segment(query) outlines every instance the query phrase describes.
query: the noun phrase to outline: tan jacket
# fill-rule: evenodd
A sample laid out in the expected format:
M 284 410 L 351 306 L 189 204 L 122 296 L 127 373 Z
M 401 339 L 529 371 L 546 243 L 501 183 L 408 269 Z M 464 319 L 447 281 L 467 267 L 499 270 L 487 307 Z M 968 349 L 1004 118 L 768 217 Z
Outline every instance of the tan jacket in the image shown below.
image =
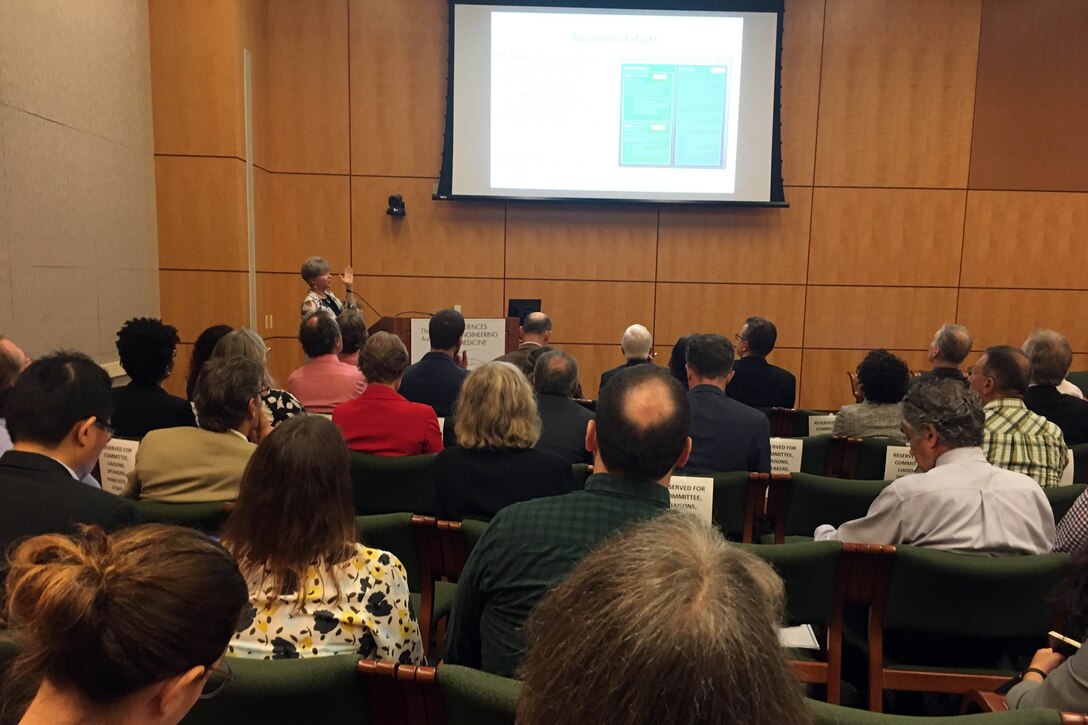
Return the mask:
M 175 503 L 188 503 L 230 501 L 237 499 L 241 479 L 246 465 L 256 446 L 234 431 L 219 433 L 191 427 L 180 427 L 151 431 L 143 438 L 137 451 L 134 470 L 128 475 L 128 483 L 122 495 L 132 498 Z

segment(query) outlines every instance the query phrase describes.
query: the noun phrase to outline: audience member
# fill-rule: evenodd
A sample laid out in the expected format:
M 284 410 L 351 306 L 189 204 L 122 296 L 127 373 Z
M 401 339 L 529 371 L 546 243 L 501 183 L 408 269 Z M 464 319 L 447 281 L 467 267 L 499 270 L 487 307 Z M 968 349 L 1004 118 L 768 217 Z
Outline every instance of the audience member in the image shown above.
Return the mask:
M 7 427 L 7 400 L 17 378 L 30 363 L 29 359 L 21 349 L 10 340 L 0 335 L 0 454 L 12 449 L 12 442 Z
M 700 474 L 745 471 L 770 473 L 770 433 L 768 417 L 759 411 L 727 397 L 725 392 L 732 376 L 734 348 L 725 337 L 715 334 L 692 334 L 687 337 L 686 370 L 688 381 L 688 397 L 691 408 L 691 454 L 681 472 L 685 474 Z
M 356 308 L 353 290 L 353 269 L 349 266 L 345 267 L 344 273 L 338 276 L 345 286 L 345 302 L 338 300 L 331 290 L 332 277 L 328 261 L 321 257 L 310 257 L 301 265 L 301 276 L 310 288 L 301 306 L 301 316 L 304 318 L 320 310 L 325 311 L 334 319 L 345 309 Z
M 1053 550 L 1057 552 L 1077 553 L 1088 550 L 1088 490 L 1079 495 L 1057 525 Z
M 354 367 L 358 367 L 359 352 L 369 336 L 363 315 L 356 309 L 346 309 L 335 318 L 341 334 L 342 342 L 342 349 L 338 356 L 340 361 Z
M 1067 460 L 1067 448 L 1060 429 L 1053 423 L 1027 409 L 1023 399 L 1031 377 L 1030 362 L 1021 351 L 1010 346 L 995 346 L 989 348 L 969 370 L 968 381 L 970 387 L 982 400 L 986 417 L 984 448 L 987 458 L 993 465 L 1028 475 L 1045 488 L 1058 485 Z
M 81 483 L 81 479 L 90 473 L 111 436 L 112 401 L 109 374 L 83 354 L 61 352 L 38 359 L 29 365 L 17 379 L 7 398 L 7 425 L 14 447 L 0 456 L 0 551 L 5 551 L 12 542 L 23 537 L 49 533 L 71 533 L 79 523 L 97 524 L 110 531 L 138 523 L 138 516 L 131 502 Z
M 927 358 L 931 365 L 931 370 L 922 372 L 922 377 L 936 377 L 950 379 L 966 383 L 966 377 L 959 367 L 967 357 L 972 349 L 973 338 L 965 326 L 957 324 L 949 323 L 942 326 L 936 333 L 928 351 Z
M 738 335 L 738 349 L 740 357 L 733 367 L 733 376 L 726 390 L 726 396 L 752 407 L 774 407 L 793 408 L 796 396 L 796 379 L 792 372 L 768 363 L 766 357 L 773 351 L 777 338 L 777 327 L 767 319 L 753 316 L 749 317 Z
M 586 447 L 594 453 L 594 472 L 583 491 L 514 504 L 499 512 L 472 551 L 460 578 L 446 641 L 446 661 L 513 677 L 524 648 L 521 629 L 528 614 L 548 590 L 563 580 L 585 555 L 610 536 L 636 522 L 662 514 L 669 509 L 669 483 L 674 466 L 685 464 L 690 448 L 690 408 L 681 386 L 666 372 L 652 366 L 639 366 L 619 372 L 602 391 L 595 420 L 587 424 Z
M 687 371 L 686 366 L 687 362 L 686 357 L 687 343 L 688 339 L 687 336 L 679 337 L 672 349 L 669 361 L 669 368 L 670 372 L 678 381 L 686 391 L 688 388 Z
M 1060 428 L 1067 446 L 1088 442 L 1088 401 L 1069 395 L 1062 394 L 1058 387 L 1064 379 L 1072 361 L 1072 350 L 1068 340 L 1055 331 L 1043 329 L 1032 331 L 1021 349 L 1031 362 L 1031 383 L 1024 395 L 1024 404 L 1032 412 L 1042 416 Z
M 470 373 L 461 389 L 456 408 L 455 433 L 458 445 L 443 450 L 437 457 L 439 516 L 451 520 L 474 519 L 488 521 L 501 509 L 516 502 L 568 493 L 576 489 L 571 465 L 555 454 L 533 448 L 540 436 L 541 425 L 533 392 L 524 375 L 510 363 L 490 362 Z
M 359 356 L 359 366 L 369 383 L 361 395 L 337 406 L 333 411 L 332 420 L 341 431 L 349 449 L 380 456 L 405 456 L 439 452 L 443 449 L 442 436 L 434 410 L 429 406 L 408 401 L 397 392 L 409 362 L 409 355 L 403 342 L 396 336 L 387 332 L 378 332 L 367 340 Z
M 245 358 L 208 359 L 197 383 L 196 403 L 199 428 L 162 429 L 149 433 L 141 442 L 123 496 L 178 504 L 236 500 L 243 472 L 254 450 L 263 424 L 261 396 L 263 371 L 260 364 Z
M 552 321 L 543 312 L 531 312 L 525 318 L 519 329 L 521 342 L 518 348 L 513 351 L 495 359 L 498 362 L 507 362 L 512 364 L 528 376 L 535 370 L 530 362 L 531 353 L 547 345 L 552 331 Z
M 896 479 L 880 493 L 863 518 L 844 523 L 839 529 L 824 524 L 815 530 L 816 540 L 836 539 L 847 542 L 882 544 L 907 544 L 957 552 L 1002 555 L 1047 553 L 1054 542 L 1053 512 L 1044 493 L 1028 476 L 996 467 L 987 461 L 983 452 L 984 413 L 976 395 L 956 381 L 932 376 L 913 381 L 903 402 L 903 430 L 921 472 Z
M 550 350 L 539 356 L 536 360 L 532 378 L 536 395 L 537 408 L 541 423 L 540 437 L 536 444 L 536 449 L 554 453 L 569 464 L 592 463 L 592 456 L 585 448 L 585 438 L 587 423 L 595 417 L 588 409 L 572 400 L 578 381 L 579 372 L 577 360 L 561 350 Z
M 300 401 L 293 395 L 285 390 L 277 389 L 276 384 L 267 367 L 267 358 L 270 350 L 259 334 L 249 328 L 242 328 L 225 335 L 216 346 L 213 352 L 213 357 L 218 359 L 236 357 L 242 357 L 253 361 L 261 366 L 263 386 L 261 396 L 263 405 L 262 414 L 271 428 L 291 417 L 306 412 Z
M 885 437 L 897 444 L 906 444 L 906 439 L 902 432 L 903 415 L 901 402 L 907 390 L 910 379 L 909 369 L 903 360 L 884 349 L 870 351 L 856 369 L 858 384 L 864 398 L 863 402 L 842 406 L 836 416 L 832 428 L 832 435 L 856 438 L 875 437 Z
M 798 685 L 777 642 L 785 588 L 770 566 L 755 556 L 727 543 L 718 530 L 688 515 L 672 511 L 613 537 L 587 556 L 561 584 L 545 596 L 528 620 L 526 631 L 528 650 L 520 672 L 524 682 L 518 701 L 517 722 L 521 725 L 552 725 L 560 723 L 687 725 L 694 723 L 742 723 L 750 725 L 797 725 L 812 721 Z M 662 623 L 662 612 L 669 612 L 668 623 Z
M 415 618 L 410 609 L 406 570 L 393 554 L 357 543 L 347 447 L 334 424 L 318 416 L 298 416 L 277 427 L 259 447 L 246 470 L 236 506 L 223 529 L 223 544 L 236 556 L 247 583 L 251 607 L 227 650 L 233 655 L 261 659 L 290 659 L 345 654 L 403 664 L 422 664 L 423 649 Z
M 460 312 L 452 309 L 444 309 L 435 313 L 430 320 L 428 326 L 431 349 L 423 358 L 405 371 L 399 391 L 407 400 L 430 405 L 438 417 L 445 417 L 451 414 L 454 402 L 467 375 L 468 353 L 460 350 L 466 322 Z
M 307 412 L 329 415 L 336 406 L 359 395 L 365 390 L 366 380 L 358 368 L 341 362 L 337 356 L 343 347 L 339 328 L 334 317 L 319 311 L 303 319 L 299 331 L 299 340 L 309 360 L 290 374 L 287 381 L 287 389 L 305 408 Z
M 84 527 L 76 538 L 45 534 L 25 541 L 11 554 L 6 606 L 7 620 L 22 648 L 5 688 L 15 701 L 24 687 L 30 700 L 21 723 L 137 723 L 171 725 L 178 723 L 199 697 L 211 697 L 233 677 L 222 663 L 223 652 L 247 602 L 245 586 L 234 560 L 223 548 L 195 530 L 165 525 L 142 525 L 108 536 L 97 526 Z M 2 716 L 5 722 L 25 703 L 5 700 Z
M 204 364 L 211 356 L 218 341 L 233 330 L 229 325 L 216 325 L 207 328 L 198 336 L 194 344 L 190 360 L 186 388 L 186 397 L 191 403 L 195 397 L 196 382 Z
M 126 438 L 141 439 L 150 431 L 156 429 L 196 425 L 192 408 L 187 400 L 168 394 L 161 385 L 172 372 L 179 339 L 176 328 L 153 318 L 135 318 L 127 321 L 118 332 L 116 345 L 121 365 L 131 380 L 126 386 L 112 388 L 114 410 L 112 422 L 116 435 Z
M 637 365 L 652 364 L 652 353 L 653 341 L 649 330 L 641 324 L 633 324 L 626 329 L 621 340 L 621 350 L 626 358 L 625 364 L 601 373 L 598 392 L 598 397 L 612 377 L 620 371 Z

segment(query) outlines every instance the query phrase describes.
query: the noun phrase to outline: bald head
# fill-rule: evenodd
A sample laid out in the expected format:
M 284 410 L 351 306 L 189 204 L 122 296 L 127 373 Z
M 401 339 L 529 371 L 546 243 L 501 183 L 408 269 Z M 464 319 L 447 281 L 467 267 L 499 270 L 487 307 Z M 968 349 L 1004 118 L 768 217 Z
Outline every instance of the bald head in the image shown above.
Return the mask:
M 570 355 L 560 350 L 550 349 L 537 357 L 534 367 L 533 376 L 534 389 L 539 394 L 572 397 L 577 384 L 579 371 L 577 361 Z
M 299 339 L 305 353 L 309 358 L 314 358 L 324 355 L 339 353 L 342 344 L 340 331 L 336 321 L 328 312 L 319 309 L 304 318 L 300 324 Z
M 527 314 L 521 327 L 522 339 L 526 342 L 533 342 L 543 345 L 548 342 L 552 328 L 552 322 L 548 316 L 541 312 L 538 311 Z
M 633 324 L 625 330 L 621 343 L 621 347 L 625 355 L 629 359 L 648 359 L 652 346 L 652 336 L 646 327 L 640 324 Z
M 973 366 L 968 378 L 969 385 L 980 397 L 984 403 L 1001 398 L 1022 398 L 1027 390 L 1031 376 L 1031 364 L 1026 355 L 1020 350 L 1012 346 L 1002 345 L 988 348 Z
M 962 325 L 950 323 L 942 326 L 936 333 L 930 347 L 929 358 L 934 367 L 944 367 L 957 368 L 967 357 L 973 345 L 973 339 L 967 328 Z

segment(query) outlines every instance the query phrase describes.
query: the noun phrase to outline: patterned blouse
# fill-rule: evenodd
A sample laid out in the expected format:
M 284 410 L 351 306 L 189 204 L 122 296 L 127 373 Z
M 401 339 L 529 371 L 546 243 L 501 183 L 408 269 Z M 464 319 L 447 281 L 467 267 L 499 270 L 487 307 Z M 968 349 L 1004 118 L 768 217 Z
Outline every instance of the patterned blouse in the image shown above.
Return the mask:
M 423 664 L 423 648 L 415 616 L 409 611 L 409 591 L 404 567 L 393 554 L 356 544 L 355 555 L 338 567 L 338 582 L 341 593 L 340 602 L 335 605 L 336 591 L 331 581 L 323 587 L 313 566 L 307 571 L 307 587 L 302 608 L 295 612 L 298 593 L 276 595 L 267 581 L 262 589 L 262 573 L 256 571 L 247 578 L 252 604 L 227 648 L 230 655 L 258 659 L 290 659 L 343 654 L 358 654 L 365 658 L 394 663 Z
M 267 395 L 262 397 L 264 404 L 264 414 L 270 421 L 273 427 L 293 416 L 305 412 L 304 407 L 296 397 L 284 390 L 270 389 Z

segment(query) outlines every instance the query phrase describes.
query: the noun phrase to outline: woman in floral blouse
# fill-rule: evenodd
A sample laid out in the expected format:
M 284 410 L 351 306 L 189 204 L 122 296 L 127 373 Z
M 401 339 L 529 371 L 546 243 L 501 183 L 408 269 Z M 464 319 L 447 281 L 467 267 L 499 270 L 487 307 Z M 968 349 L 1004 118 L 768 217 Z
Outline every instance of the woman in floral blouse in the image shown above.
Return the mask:
M 404 568 L 394 555 L 356 543 L 348 454 L 342 436 L 331 422 L 319 416 L 296 416 L 280 424 L 258 447 L 246 469 L 235 507 L 224 528 L 222 542 L 236 557 L 249 590 L 251 604 L 228 648 L 229 655 L 265 659 L 287 659 L 351 653 L 386 662 L 422 664 L 423 649 L 415 617 L 409 610 L 409 591 Z

